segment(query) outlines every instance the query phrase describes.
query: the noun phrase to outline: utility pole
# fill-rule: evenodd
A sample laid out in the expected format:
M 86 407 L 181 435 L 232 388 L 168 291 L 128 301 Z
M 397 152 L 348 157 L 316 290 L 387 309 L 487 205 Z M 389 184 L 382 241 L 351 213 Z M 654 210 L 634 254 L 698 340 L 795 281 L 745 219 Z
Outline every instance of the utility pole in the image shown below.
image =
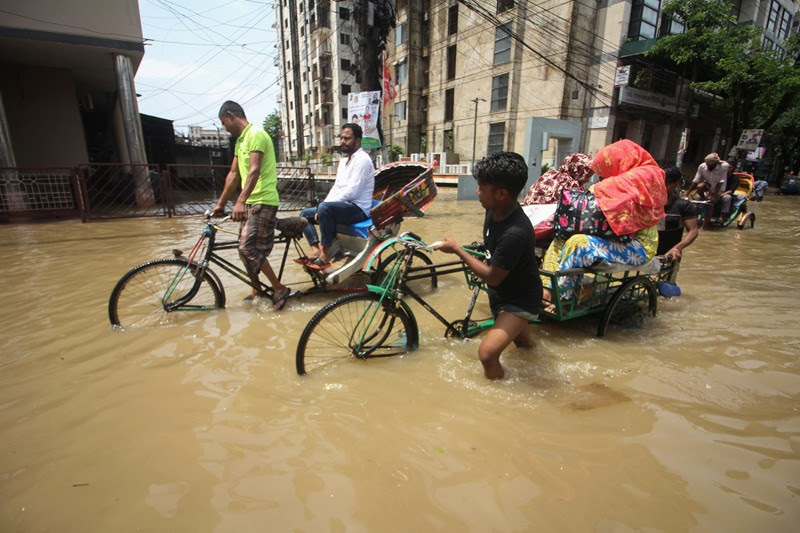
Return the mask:
M 484 99 L 477 97 L 471 101 L 473 101 L 475 105 L 474 110 L 473 137 L 472 157 L 471 162 L 471 166 L 474 167 L 475 160 L 476 142 L 477 117 L 478 101 L 485 101 Z

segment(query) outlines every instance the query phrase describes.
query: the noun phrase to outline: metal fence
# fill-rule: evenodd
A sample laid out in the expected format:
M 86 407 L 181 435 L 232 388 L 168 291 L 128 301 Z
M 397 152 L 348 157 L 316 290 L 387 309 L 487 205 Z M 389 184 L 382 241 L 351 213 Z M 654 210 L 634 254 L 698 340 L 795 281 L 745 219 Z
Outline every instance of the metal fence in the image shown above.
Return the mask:
M 73 218 L 81 216 L 82 209 L 81 194 L 76 169 L 63 167 L 7 167 L 0 169 L 0 221 L 7 222 L 12 220 L 42 216 L 49 218 L 69 217 Z
M 169 214 L 167 186 L 156 165 L 137 165 L 106 163 L 78 165 L 78 175 L 83 185 L 81 189 L 83 194 L 84 210 L 84 221 L 95 219 L 125 218 L 143 216 L 163 216 Z
M 0 168 L 0 222 L 31 219 L 72 218 L 80 217 L 85 223 L 90 220 L 150 216 L 176 216 L 201 214 L 215 205 L 223 189 L 229 167 L 220 165 L 171 165 L 159 172 L 156 166 L 104 163 L 55 168 L 28 168 L 22 167 Z M 325 191 L 317 189 L 328 184 L 319 184 L 308 167 L 278 166 L 278 189 L 281 200 L 279 211 L 295 211 L 315 204 Z

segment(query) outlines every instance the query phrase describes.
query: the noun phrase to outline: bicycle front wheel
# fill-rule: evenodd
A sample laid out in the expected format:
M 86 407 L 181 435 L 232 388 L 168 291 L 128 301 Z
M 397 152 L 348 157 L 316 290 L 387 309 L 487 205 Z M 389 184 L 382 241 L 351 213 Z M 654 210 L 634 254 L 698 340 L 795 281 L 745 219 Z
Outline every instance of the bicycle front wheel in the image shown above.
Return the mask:
M 174 318 L 176 313 L 186 311 L 204 311 L 224 307 L 225 303 L 224 293 L 210 273 L 206 271 L 196 287 L 198 266 L 178 258 L 156 260 L 137 266 L 124 275 L 115 286 L 111 294 L 108 306 L 109 319 L 112 325 L 124 328 L 153 326 L 168 323 Z M 181 305 L 173 308 L 169 305 L 187 298 L 189 299 Z
M 415 349 L 418 345 L 418 332 L 416 324 L 403 308 L 386 301 L 380 303 L 380 295 L 373 293 L 355 293 L 346 295 L 331 302 L 318 311 L 307 325 L 301 335 L 296 352 L 296 371 L 301 375 L 339 361 L 356 358 L 382 357 L 403 354 Z

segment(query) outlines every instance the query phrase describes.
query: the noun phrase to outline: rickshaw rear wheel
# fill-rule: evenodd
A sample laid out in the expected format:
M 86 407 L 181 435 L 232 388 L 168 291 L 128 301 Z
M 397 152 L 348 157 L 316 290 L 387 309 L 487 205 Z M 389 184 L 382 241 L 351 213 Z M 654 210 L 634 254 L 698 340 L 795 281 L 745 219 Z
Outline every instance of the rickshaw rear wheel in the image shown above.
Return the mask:
M 638 276 L 627 281 L 614 293 L 600 321 L 597 333 L 597 337 L 603 337 L 611 324 L 625 328 L 640 327 L 648 316 L 656 316 L 657 310 L 657 290 L 650 278 L 643 276 Z
M 738 229 L 743 230 L 748 221 L 749 221 L 751 229 L 754 228 L 755 221 L 756 217 L 754 212 L 747 212 L 744 216 L 739 224 L 737 225 Z

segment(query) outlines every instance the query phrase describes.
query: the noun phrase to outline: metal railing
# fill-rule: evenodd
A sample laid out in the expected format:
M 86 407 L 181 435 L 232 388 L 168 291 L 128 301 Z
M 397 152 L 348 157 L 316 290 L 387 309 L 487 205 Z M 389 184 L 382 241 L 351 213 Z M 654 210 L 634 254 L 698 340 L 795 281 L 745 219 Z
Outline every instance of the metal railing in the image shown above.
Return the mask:
M 124 218 L 142 216 L 161 216 L 168 215 L 168 192 L 164 177 L 158 170 L 157 165 L 107 163 L 80 164 L 77 168 L 79 180 L 82 180 L 83 221 L 99 219 Z
M 81 194 L 76 169 L 67 167 L 0 167 L 0 220 L 5 222 L 16 219 L 31 218 L 41 213 L 48 218 L 79 217 L 82 211 Z
M 155 165 L 142 165 L 99 163 L 95 164 L 82 164 L 76 167 L 20 167 L 0 168 L 0 222 L 31 219 L 80 218 L 85 222 L 93 220 L 150 216 L 177 216 L 201 214 L 215 205 L 223 189 L 229 167 L 222 165 L 169 165 L 160 173 Z M 319 198 L 324 196 L 326 183 L 318 183 L 309 167 L 277 166 L 280 211 L 296 211 L 316 204 Z

